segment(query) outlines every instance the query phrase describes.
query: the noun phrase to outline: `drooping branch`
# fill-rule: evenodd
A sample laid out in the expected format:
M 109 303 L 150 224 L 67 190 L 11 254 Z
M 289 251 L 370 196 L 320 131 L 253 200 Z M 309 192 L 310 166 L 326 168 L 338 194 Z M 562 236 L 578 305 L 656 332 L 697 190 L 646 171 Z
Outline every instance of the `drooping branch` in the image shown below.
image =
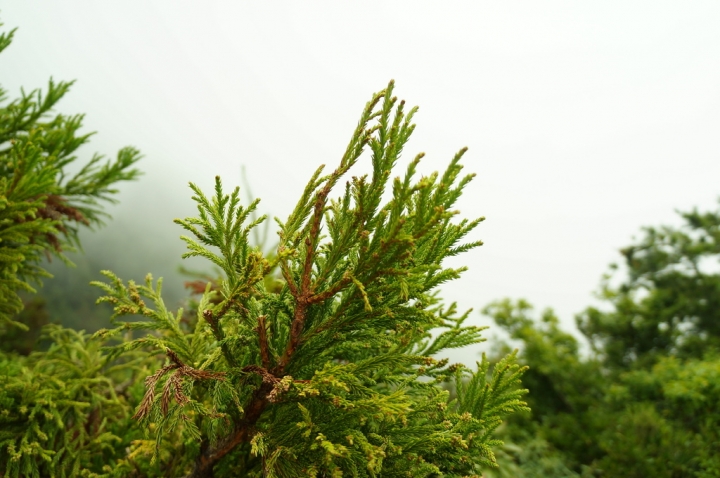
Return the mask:
M 167 373 L 174 370 L 172 374 L 165 383 L 161 400 L 161 408 L 163 415 L 167 415 L 170 401 L 173 397 L 179 405 L 183 405 L 191 401 L 183 392 L 181 387 L 183 378 L 187 377 L 196 380 L 206 380 L 210 379 L 219 380 L 225 380 L 225 372 L 211 372 L 204 370 L 198 370 L 183 363 L 174 351 L 167 349 L 166 352 L 172 363 L 161 368 L 154 374 L 146 378 L 145 383 L 147 390 L 139 407 L 133 418 L 138 419 L 143 419 L 148 415 L 155 398 L 155 388 L 159 380 Z

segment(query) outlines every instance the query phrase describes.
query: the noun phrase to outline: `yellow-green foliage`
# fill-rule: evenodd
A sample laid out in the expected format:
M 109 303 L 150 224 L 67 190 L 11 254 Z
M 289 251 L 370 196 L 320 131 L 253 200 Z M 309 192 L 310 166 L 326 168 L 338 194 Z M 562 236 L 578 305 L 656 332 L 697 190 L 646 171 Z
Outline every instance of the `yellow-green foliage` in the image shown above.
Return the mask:
M 132 423 L 129 417 L 137 399 L 132 400 L 133 384 L 141 379 L 144 370 L 141 357 L 113 360 L 102 352 L 100 341 L 90 339 L 86 334 L 57 326 L 45 326 L 44 338 L 50 342 L 49 350 L 36 352 L 27 357 L 0 356 L 0 375 L 3 381 L 0 385 L 0 473 L 8 477 L 55 476 L 59 477 L 88 476 L 103 470 L 104 465 L 129 443 Z

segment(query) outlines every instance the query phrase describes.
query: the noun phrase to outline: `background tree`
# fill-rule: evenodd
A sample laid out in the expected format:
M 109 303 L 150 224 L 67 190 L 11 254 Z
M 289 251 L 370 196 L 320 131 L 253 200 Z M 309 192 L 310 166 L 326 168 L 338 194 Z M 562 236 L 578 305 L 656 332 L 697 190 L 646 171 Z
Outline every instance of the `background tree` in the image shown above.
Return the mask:
M 680 227 L 646 228 L 640 241 L 622 250 L 626 272 L 626 279 L 617 287 L 612 287 L 611 274 L 605 277 L 600 296 L 611 306 L 607 311 L 589 307 L 578 319 L 578 326 L 596 350 L 601 351 L 604 360 L 612 367 L 648 366 L 661 357 L 669 355 L 685 358 L 700 358 L 710 350 L 717 350 L 720 345 L 720 232 L 720 211 L 679 213 L 685 223 Z
M 35 90 L 7 103 L 6 91 L 0 88 L 0 331 L 11 326 L 28 328 L 13 318 L 24 307 L 17 291 L 23 290 L 34 292 L 31 283 L 49 275 L 39 266 L 43 257 L 66 259 L 62 252 L 78 246 L 78 230 L 80 226 L 91 226 L 100 224 L 103 217 L 102 202 L 113 202 L 114 187 L 117 182 L 137 178 L 139 171 L 131 167 L 141 157 L 133 147 L 120 150 L 115 160 L 103 162 L 103 156 L 95 155 L 74 174 L 69 175 L 68 170 L 78 158 L 74 155 L 78 148 L 87 142 L 91 134 L 79 134 L 83 116 L 50 115 L 51 111 L 69 89 L 72 83 L 56 83 L 51 80 L 45 93 Z M 0 53 L 11 43 L 14 30 L 0 35 Z
M 63 253 L 78 246 L 78 227 L 99 225 L 104 215 L 101 204 L 113 201 L 114 185 L 119 181 L 135 179 L 139 173 L 132 167 L 140 156 L 134 148 L 122 149 L 115 160 L 104 162 L 101 156 L 95 155 L 72 175 L 67 171 L 74 166 L 76 149 L 88 142 L 90 134 L 80 134 L 82 116 L 51 115 L 51 111 L 68 90 L 72 83 L 50 81 L 47 92 L 34 91 L 8 102 L 6 92 L 0 88 L 0 378 L 0 475 L 5 476 L 80 476 L 101 468 L 133 439 L 129 416 L 133 375 L 141 370 L 140 362 L 132 357 L 110 361 L 97 341 L 90 343 L 84 333 L 49 325 L 42 330 L 49 350 L 31 353 L 47 317 L 41 302 L 34 302 L 24 311 L 19 291 L 35 292 L 31 284 L 48 275 L 41 266 L 42 259 L 53 257 L 68 262 Z M 12 32 L 0 34 L 0 52 L 10 45 Z
M 503 301 L 492 304 L 485 311 L 515 339 L 521 341 L 520 361 L 533 365 L 523 380 L 530 390 L 528 401 L 533 415 L 512 417 L 504 433 L 521 448 L 539 439 L 547 441 L 551 454 L 559 454 L 564 462 L 576 472 L 594 476 L 663 477 L 716 476 L 720 474 L 719 404 L 720 362 L 718 355 L 718 296 L 720 281 L 717 265 L 720 254 L 720 211 L 702 212 L 680 213 L 684 223 L 679 227 L 646 228 L 640 240 L 621 251 L 625 261 L 623 269 L 613 266 L 614 275 L 605 275 L 600 294 L 606 307 L 591 307 L 577 317 L 579 329 L 591 343 L 593 354 L 589 357 L 580 356 L 578 340 L 559 329 L 552 311 L 545 311 L 539 319 L 532 318 L 531 306 L 523 301 Z

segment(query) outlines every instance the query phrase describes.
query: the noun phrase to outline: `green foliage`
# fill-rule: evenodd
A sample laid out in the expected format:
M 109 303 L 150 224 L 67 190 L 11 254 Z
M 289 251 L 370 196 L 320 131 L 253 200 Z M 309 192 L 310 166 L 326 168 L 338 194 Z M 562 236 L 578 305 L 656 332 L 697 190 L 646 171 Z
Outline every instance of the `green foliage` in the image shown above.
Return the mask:
M 0 88 L 0 475 L 10 477 L 69 476 L 97 476 L 115 458 L 123 455 L 133 436 L 129 414 L 142 397 L 142 387 L 135 384 L 138 374 L 148 373 L 142 365 L 146 359 L 129 354 L 117 360 L 101 350 L 102 344 L 80 332 L 48 324 L 43 300 L 33 300 L 25 310 L 18 292 L 34 292 L 31 283 L 49 275 L 40 265 L 41 259 L 55 257 L 69 263 L 62 253 L 79 246 L 78 227 L 99 225 L 104 215 L 102 203 L 113 202 L 114 186 L 118 181 L 134 179 L 139 173 L 131 167 L 140 157 L 132 147 L 121 150 L 116 160 L 105 162 L 97 154 L 74 174 L 68 173 L 74 165 L 78 148 L 88 142 L 89 134 L 78 134 L 83 116 L 51 115 L 51 111 L 70 88 L 71 83 L 50 81 L 47 91 L 22 92 L 20 98 L 8 102 L 6 91 Z M 9 45 L 13 35 L 12 31 L 0 35 L 0 52 Z M 39 336 L 47 350 L 32 352 Z
M 609 311 L 589 307 L 578 319 L 578 326 L 595 348 L 602 354 L 612 367 L 628 367 L 639 361 L 641 366 L 651 366 L 654 361 L 665 355 L 693 358 L 701 358 L 708 348 L 718 349 L 720 345 L 720 272 L 717 267 L 720 262 L 720 210 L 701 213 L 696 210 L 680 214 L 685 223 L 680 227 L 646 228 L 640 241 L 622 250 L 628 277 L 616 287 L 611 285 L 612 274 L 605 278 L 600 296 L 611 305 Z
M 598 361 L 583 359 L 580 355 L 578 342 L 575 337 L 559 328 L 559 321 L 552 310 L 544 310 L 538 319 L 533 317 L 533 307 L 524 300 L 512 301 L 506 299 L 489 305 L 483 311 L 510 334 L 510 338 L 521 342 L 520 362 L 531 365 L 522 382 L 531 392 L 527 398 L 529 406 L 533 411 L 531 416 L 515 416 L 508 431 L 511 442 L 527 441 L 529 434 L 548 440 L 550 446 L 564 451 L 574 459 L 565 461 L 571 466 L 590 462 L 600 453 L 596 436 L 599 429 L 604 423 L 604 417 L 598 409 L 597 404 L 602 401 L 607 383 Z
M 597 465 L 609 476 L 615 476 L 620 472 L 629 477 L 659 476 L 678 477 L 693 476 L 704 477 L 717 476 L 720 472 L 720 412 L 716 406 L 720 401 L 720 360 L 716 357 L 701 359 L 682 360 L 675 357 L 663 357 L 649 370 L 637 370 L 623 374 L 620 381 L 611 388 L 607 398 L 609 408 L 617 413 L 613 426 L 606 428 L 600 436 L 600 443 L 606 454 Z
M 251 477 L 575 477 L 720 477 L 720 271 L 720 211 L 682 213 L 682 227 L 645 228 L 642 239 L 623 250 L 624 272 L 605 276 L 600 295 L 606 306 L 588 308 L 576 320 L 593 353 L 583 356 L 579 340 L 561 329 L 551 309 L 534 318 L 532 306 L 523 300 L 494 302 L 483 311 L 523 347 L 519 353 L 502 344 L 471 368 L 438 357 L 446 350 L 482 342 L 482 328 L 465 326 L 469 313 L 443 303 L 436 289 L 464 271 L 443 266 L 444 260 L 481 245 L 466 238 L 481 220 L 458 220 L 453 207 L 473 175 L 461 176 L 461 149 L 443 173 L 418 177 L 418 154 L 398 177 L 392 177 L 414 128 L 414 113 L 393 96 L 393 83 L 368 101 L 339 165 L 332 172 L 315 171 L 289 218 L 279 223 L 279 241 L 273 250 L 250 239 L 269 223 L 256 213 L 258 200 L 242 204 L 239 189 L 226 193 L 219 177 L 210 196 L 191 183 L 199 216 L 175 221 L 186 230 L 187 257 L 204 257 L 223 274 L 219 279 L 204 277 L 189 284 L 196 295 L 187 310 L 169 311 L 162 297 L 162 280 L 124 281 L 106 270 L 102 301 L 113 307 L 113 328 L 90 335 L 48 324 L 42 300 L 23 305 L 18 292 L 34 292 L 32 284 L 49 275 L 40 265 L 43 256 L 69 262 L 63 253 L 77 248 L 79 227 L 100 225 L 105 215 L 101 206 L 114 200 L 116 182 L 137 178 L 138 151 L 125 147 L 112 162 L 95 155 L 83 166 L 76 166 L 77 151 L 91 136 L 80 132 L 82 117 L 50 114 L 72 84 L 50 82 L 45 94 L 35 90 L 10 101 L 0 88 L 0 475 L 10 477 L 246 476 Z M 365 157 L 370 163 L 369 175 L 350 177 L 350 170 Z M 0 35 L 0 52 L 11 43 L 13 32 Z M 39 335 L 45 349 L 32 351 Z
M 497 469 L 489 470 L 483 473 L 483 478 L 579 478 L 583 475 L 577 473 L 567 466 L 566 457 L 551 446 L 547 441 L 528 432 L 527 435 L 519 440 L 521 446 L 511 442 L 507 442 L 499 448 L 496 455 L 499 466 Z M 500 429 L 499 437 L 505 439 L 505 429 Z
M 133 148 L 122 149 L 115 161 L 105 162 L 97 154 L 73 176 L 68 173 L 88 135 L 79 135 L 82 116 L 49 115 L 71 84 L 50 82 L 46 95 L 34 91 L 8 103 L 0 91 L 0 300 L 0 330 L 5 340 L 0 358 L 0 475 L 11 477 L 239 476 L 272 477 L 478 476 L 485 469 L 497 467 L 494 450 L 503 443 L 493 436 L 507 415 L 527 409 L 519 383 L 525 368 L 515 363 L 514 352 L 493 365 L 484 355 L 476 370 L 435 357 L 443 351 L 482 342 L 481 328 L 464 325 L 469 313 L 442 303 L 437 286 L 459 277 L 463 270 L 444 267 L 443 260 L 481 245 L 465 238 L 482 220 L 457 220 L 453 207 L 472 175 L 461 176 L 461 149 L 443 173 L 417 178 L 418 155 L 409 163 L 403 176 L 390 179 L 413 129 L 414 109 L 409 110 L 392 95 L 393 83 L 369 101 L 338 167 L 326 176 L 318 168 L 287 221 L 279 221 L 278 248 L 267 253 L 249 241 L 266 218 L 256 216 L 257 200 L 242 206 L 238 188 L 226 195 L 219 178 L 210 197 L 192 184 L 199 217 L 175 221 L 188 231 L 186 257 L 202 256 L 222 272 L 221 279 L 190 283 L 200 297 L 187 311 L 170 312 L 162 299 L 162 281 L 125 282 L 106 270 L 107 283 L 96 282 L 114 311 L 114 329 L 88 334 L 48 324 L 41 331 L 46 350 L 30 352 L 33 335 L 17 335 L 29 323 L 36 335 L 45 315 L 41 302 L 26 310 L 27 318 L 17 320 L 22 304 L 17 291 L 32 291 L 31 282 L 48 275 L 38 264 L 43 255 L 67 260 L 62 253 L 78 246 L 78 228 L 101 223 L 103 202 L 112 201 L 113 184 L 139 175 L 132 167 L 139 157 Z M 372 174 L 347 178 L 347 174 L 363 156 L 369 156 Z M 0 49 L 8 45 L 13 33 L 0 37 Z
M 41 335 L 43 326 L 50 323 L 49 315 L 46 306 L 45 300 L 35 296 L 31 301 L 24 303 L 24 309 L 16 316 L 16 320 L 27 327 L 27 331 L 19 327 L 14 327 L 4 331 L 1 335 L 2 339 L 0 342 L 0 352 L 16 353 L 24 355 L 28 355 L 39 346 L 38 341 Z
M 478 476 L 483 469 L 497 466 L 493 449 L 502 443 L 492 437 L 505 416 L 527 408 L 518 385 L 523 369 L 511 354 L 493 366 L 485 357 L 474 369 L 433 357 L 445 350 L 481 342 L 481 328 L 463 325 L 469 313 L 459 314 L 454 304 L 444 307 L 436 292 L 439 285 L 456 278 L 465 270 L 443 267 L 442 260 L 478 246 L 480 242 L 462 242 L 481 220 L 456 220 L 452 207 L 473 175 L 461 176 L 463 148 L 452 160 L 444 173 L 415 178 L 420 154 L 408 164 L 404 175 L 391 180 L 391 175 L 412 132 L 415 108 L 409 110 L 392 95 L 393 84 L 374 96 L 366 106 L 337 169 L 324 176 L 320 167 L 313 175 L 290 217 L 279 223 L 279 245 L 268 257 L 248 240 L 254 228 L 266 218 L 253 216 L 257 201 L 242 207 L 238 188 L 226 195 L 218 177 L 211 197 L 192 184 L 199 217 L 175 221 L 193 235 L 182 238 L 189 248 L 184 257 L 203 256 L 223 272 L 221 280 L 207 285 L 191 320 L 181 311 L 170 313 L 161 298 L 161 284 L 148 276 L 144 285 L 123 281 L 107 271 L 108 283 L 97 283 L 107 294 L 101 299 L 114 305 L 116 329 L 96 332 L 96 339 L 111 340 L 130 330 L 147 330 L 148 335 L 110 347 L 111 358 L 144 349 L 168 358 L 145 382 L 147 390 L 134 416 L 157 438 L 150 463 L 173 476 L 359 476 Z M 368 149 L 372 175 L 349 177 L 337 199 L 329 196 Z M 442 386 L 449 383 L 456 392 L 452 399 Z M 141 321 L 122 321 L 125 316 L 142 316 Z
M 720 280 L 716 265 L 720 255 L 720 212 L 694 212 L 682 214 L 685 224 L 680 227 L 646 228 L 644 237 L 637 243 L 623 250 L 628 273 L 626 277 L 605 276 L 600 297 L 607 303 L 604 308 L 589 308 L 577 318 L 580 329 L 589 340 L 594 353 L 591 357 L 580 356 L 577 339 L 558 328 L 558 321 L 550 310 L 537 319 L 531 317 L 531 307 L 524 301 L 500 301 L 488 307 L 485 312 L 510 333 L 511 338 L 522 342 L 520 361 L 533 366 L 522 379 L 531 392 L 527 398 L 533 414 L 512 417 L 502 434 L 523 452 L 540 442 L 548 447 L 547 457 L 558 456 L 565 465 L 588 476 L 665 477 L 707 477 L 720 475 L 720 413 L 718 343 L 718 295 Z M 538 463 L 533 461 L 520 465 L 518 476 L 532 474 Z M 502 456 L 514 465 L 522 462 L 522 458 Z
M 28 357 L 0 356 L 0 453 L 0 473 L 7 477 L 72 476 L 93 476 L 94 472 L 111 471 L 105 466 L 112 457 L 129 445 L 131 437 L 129 412 L 138 399 L 133 399 L 130 387 L 146 369 L 142 367 L 142 357 L 126 357 L 121 360 L 114 360 L 101 351 L 101 342 L 89 339 L 86 334 L 50 324 L 44 328 L 45 339 L 52 343 L 47 351 L 33 353 Z
M 56 83 L 51 80 L 45 93 L 35 90 L 28 93 L 23 91 L 20 97 L 8 102 L 6 91 L 0 88 L 0 332 L 9 326 L 28 327 L 12 318 L 24 308 L 17 291 L 35 292 L 30 284 L 50 275 L 38 265 L 44 256 L 65 259 L 61 252 L 78 246 L 78 227 L 100 224 L 103 217 L 102 202 L 113 202 L 114 186 L 117 182 L 136 178 L 139 172 L 131 167 L 139 158 L 139 152 L 132 148 L 122 148 L 114 161 L 103 161 L 103 156 L 95 155 L 73 175 L 67 172 L 77 159 L 75 155 L 78 148 L 89 141 L 90 134 L 79 134 L 83 116 L 50 115 L 52 110 L 69 89 L 72 83 L 62 82 Z M 0 35 L 0 52 L 9 45 L 14 31 Z

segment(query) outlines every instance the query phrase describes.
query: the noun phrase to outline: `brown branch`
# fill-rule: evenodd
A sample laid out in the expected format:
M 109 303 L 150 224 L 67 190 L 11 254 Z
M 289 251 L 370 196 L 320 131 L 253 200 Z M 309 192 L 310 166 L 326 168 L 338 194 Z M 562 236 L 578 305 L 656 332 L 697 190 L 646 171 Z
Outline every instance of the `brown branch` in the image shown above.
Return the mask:
M 236 423 L 233 432 L 224 439 L 219 442 L 215 447 L 208 447 L 200 456 L 196 462 L 193 471 L 184 478 L 211 478 L 213 475 L 213 469 L 216 463 L 241 443 L 248 442 L 252 436 L 255 425 L 269 403 L 268 396 L 273 388 L 273 384 L 264 381 L 254 393 L 249 405 L 245 409 L 244 417 Z
M 267 316 L 263 315 L 258 317 L 258 323 L 257 330 L 259 342 L 259 346 L 261 359 L 263 366 L 267 369 L 271 367 L 271 362 L 269 346 L 266 325 L 265 320 Z
M 254 392 L 249 405 L 245 409 L 244 417 L 235 423 L 232 433 L 219 442 L 215 447 L 205 446 L 201 448 L 201 453 L 192 472 L 184 478 L 211 478 L 213 474 L 213 469 L 216 463 L 241 443 L 246 443 L 252 438 L 255 425 L 268 405 L 279 400 L 279 396 L 290 388 L 290 384 L 280 379 L 264 368 L 256 365 L 249 365 L 242 368 L 242 372 L 258 374 L 262 380 L 260 387 Z M 304 383 L 308 381 L 297 381 Z
M 340 167 L 333 172 L 326 182 L 324 187 L 318 192 L 313 209 L 313 213 L 310 230 L 308 236 L 305 240 L 306 252 L 300 283 L 300 289 L 293 292 L 296 301 L 296 305 L 292 322 L 290 337 L 283 355 L 273 371 L 275 375 L 282 376 L 287 365 L 298 346 L 306 318 L 307 308 L 311 303 L 309 299 L 315 295 L 312 284 L 312 271 L 317 245 L 319 239 L 321 222 L 328 195 L 338 178 L 344 173 L 347 168 Z M 289 272 L 283 271 L 284 276 L 290 276 Z
M 328 289 L 319 294 L 315 294 L 308 299 L 308 304 L 313 304 L 322 302 L 334 296 L 347 286 L 352 280 L 350 273 L 346 271 L 342 278 L 332 286 Z
M 313 207 L 313 213 L 312 224 L 309 235 L 306 239 L 306 243 L 310 248 L 306 256 L 303 273 L 303 289 L 308 290 L 310 283 L 310 276 L 315 250 L 319 237 L 320 227 L 324 213 L 328 195 L 334 186 L 339 177 L 345 172 L 342 168 L 337 168 L 328 179 L 325 185 L 318 194 Z
M 214 465 L 240 443 L 249 441 L 256 423 L 269 403 L 275 400 L 284 383 L 278 377 L 283 376 L 286 367 L 295 352 L 300 341 L 309 305 L 323 301 L 340 291 L 344 286 L 345 277 L 323 293 L 315 294 L 312 282 L 312 270 L 319 239 L 320 227 L 328 195 L 340 176 L 344 174 L 351 165 L 348 157 L 352 154 L 357 158 L 377 127 L 365 131 L 362 137 L 348 148 L 341 162 L 341 166 L 332 173 L 321 190 L 316 196 L 309 234 L 305 240 L 306 252 L 299 285 L 294 281 L 287 262 L 281 260 L 280 265 L 283 276 L 296 302 L 291 326 L 290 337 L 282 357 L 272 371 L 267 370 L 270 361 L 263 315 L 258 330 L 263 367 L 252 365 L 246 366 L 242 370 L 260 374 L 263 381 L 259 388 L 254 392 L 249 404 L 245 409 L 244 417 L 235 423 L 234 432 L 212 448 L 208 448 L 202 451 L 193 471 L 185 478 L 212 478 Z M 373 118 L 372 111 L 379 100 L 385 96 L 385 91 L 374 96 L 363 112 L 364 123 Z M 359 137 L 364 126 L 359 125 L 353 137 Z
M 300 297 L 297 302 L 291 327 L 290 338 L 282 357 L 274 368 L 273 373 L 278 376 L 282 376 L 286 367 L 295 351 L 300 340 L 305 320 L 308 303 L 307 300 L 302 300 L 304 297 Z
M 279 382 L 281 380 L 264 368 L 256 365 L 250 365 L 243 367 L 242 371 L 249 373 L 254 373 L 260 375 L 262 379 L 263 383 L 268 383 L 273 385 Z
M 183 363 L 174 351 L 166 349 L 167 354 L 172 363 L 163 367 L 150 376 L 145 379 L 146 392 L 137 411 L 133 417 L 135 419 L 144 419 L 149 413 L 155 398 L 155 388 L 159 380 L 168 372 L 176 370 L 167 380 L 163 388 L 161 399 L 161 408 L 163 415 L 167 415 L 169 405 L 171 398 L 174 398 L 179 405 L 183 405 L 189 402 L 189 398 L 182 392 L 181 384 L 184 377 L 190 377 L 196 380 L 204 380 L 208 379 L 225 380 L 225 372 L 212 372 L 195 369 Z
M 332 317 L 316 327 L 310 332 L 310 336 L 316 335 L 330 329 L 335 323 L 344 313 L 349 305 L 355 297 L 355 293 L 352 296 L 346 299 L 344 304 L 340 309 L 336 310 Z M 397 276 L 399 273 L 396 268 L 390 267 L 389 268 L 379 269 L 372 273 L 365 282 L 367 285 L 371 283 L 381 276 Z M 390 245 L 400 242 L 395 239 L 386 242 L 381 241 L 380 251 L 386 253 Z M 311 303 L 315 303 L 315 298 L 325 294 L 328 290 L 311 298 Z M 360 269 L 363 264 L 359 264 L 356 268 Z M 335 289 L 339 284 L 339 283 L 334 286 L 330 289 Z M 350 282 L 352 277 L 348 275 L 347 277 Z M 335 293 L 339 292 L 342 287 L 340 287 Z M 325 296 L 320 300 L 326 300 Z M 345 276 L 341 279 L 345 281 Z
M 341 308 L 337 309 L 331 317 L 311 330 L 308 335 L 304 340 L 328 330 L 334 326 L 336 321 L 344 314 L 349 306 L 352 302 L 356 294 L 354 294 L 346 299 Z M 391 268 L 387 269 L 382 269 L 377 271 L 370 276 L 366 282 L 369 283 L 373 281 L 382 275 L 397 275 L 394 269 Z M 349 278 L 350 282 L 353 278 Z
M 327 296 L 325 292 L 318 295 L 314 292 L 316 284 L 312 285 L 312 270 L 320 234 L 320 228 L 328 197 L 332 189 L 340 177 L 345 174 L 362 152 L 363 148 L 370 140 L 372 134 L 378 126 L 363 131 L 365 123 L 374 117 L 372 111 L 379 100 L 385 96 L 385 91 L 374 96 L 372 100 L 367 103 L 363 115 L 364 120 L 358 125 L 353 137 L 359 139 L 352 142 L 344 154 L 340 165 L 327 179 L 324 186 L 317 194 L 314 204 L 309 233 L 305 240 L 306 254 L 300 279 L 300 288 L 290 280 L 292 276 L 286 266 L 281 265 L 283 275 L 287 282 L 296 301 L 296 305 L 291 327 L 291 331 L 287 346 L 280 360 L 273 370 L 276 376 L 282 376 L 288 363 L 299 345 L 309 305 L 325 300 L 339 291 L 345 284 L 333 286 Z M 337 286 L 337 291 L 332 290 Z

